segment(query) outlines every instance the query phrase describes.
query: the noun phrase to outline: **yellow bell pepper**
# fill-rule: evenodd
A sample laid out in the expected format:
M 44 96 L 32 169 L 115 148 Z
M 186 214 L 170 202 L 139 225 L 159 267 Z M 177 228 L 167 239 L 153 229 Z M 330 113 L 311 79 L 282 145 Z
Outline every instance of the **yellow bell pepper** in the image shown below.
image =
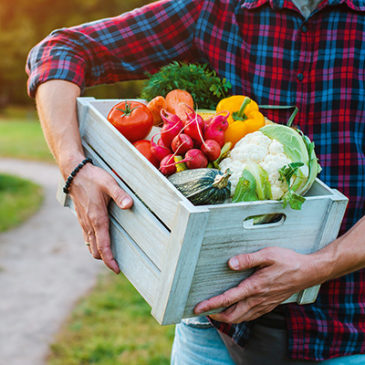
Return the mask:
M 228 119 L 229 126 L 225 132 L 225 142 L 231 142 L 233 145 L 247 134 L 256 131 L 265 125 L 265 119 L 262 113 L 259 112 L 259 108 L 256 102 L 245 96 L 241 95 L 235 95 L 221 100 L 218 104 L 216 110 L 218 112 L 229 111 L 230 115 Z

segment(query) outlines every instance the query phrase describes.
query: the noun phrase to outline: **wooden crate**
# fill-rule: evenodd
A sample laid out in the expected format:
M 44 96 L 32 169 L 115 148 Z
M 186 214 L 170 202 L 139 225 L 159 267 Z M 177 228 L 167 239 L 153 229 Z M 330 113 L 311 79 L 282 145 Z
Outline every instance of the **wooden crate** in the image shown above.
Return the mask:
M 285 207 L 278 201 L 263 201 L 201 206 L 194 206 L 106 120 L 107 112 L 120 100 L 96 100 L 92 98 L 78 98 L 78 115 L 83 146 L 87 156 L 92 158 L 95 164 L 111 173 L 122 188 L 128 192 L 135 201 L 131 210 L 121 210 L 114 203 L 110 203 L 110 230 L 113 252 L 121 270 L 152 308 L 152 314 L 160 324 L 178 323 L 181 319 L 194 316 L 193 309 L 198 302 L 218 294 L 242 281 L 250 272 L 232 272 L 227 266 L 228 259 L 236 254 L 253 252 L 268 246 L 276 246 L 290 248 L 304 254 L 317 251 L 336 238 L 348 199 L 337 191 L 329 188 L 317 178 L 300 212 Z M 314 302 L 320 286 L 314 286 L 294 295 L 286 301 L 304 304 Z M 279 222 L 262 225 L 251 225 L 248 217 L 273 213 L 284 214 Z M 72 207 L 72 200 L 59 189 L 58 198 L 63 205 Z

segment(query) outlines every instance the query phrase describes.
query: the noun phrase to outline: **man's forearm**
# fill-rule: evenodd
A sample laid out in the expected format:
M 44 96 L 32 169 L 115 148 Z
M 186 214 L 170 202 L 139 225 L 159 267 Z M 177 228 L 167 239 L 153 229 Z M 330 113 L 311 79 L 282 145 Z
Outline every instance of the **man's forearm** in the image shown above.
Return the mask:
M 323 279 L 322 281 L 326 281 L 337 278 L 365 267 L 365 215 L 358 223 L 347 232 L 329 245 L 312 255 L 316 262 L 315 266 Z
M 76 108 L 76 99 L 80 94 L 80 88 L 76 85 L 67 81 L 57 80 L 52 80 L 38 86 L 36 97 L 37 107 L 43 131 L 50 149 L 55 158 L 64 178 L 66 178 L 72 170 L 84 157 L 78 126 Z

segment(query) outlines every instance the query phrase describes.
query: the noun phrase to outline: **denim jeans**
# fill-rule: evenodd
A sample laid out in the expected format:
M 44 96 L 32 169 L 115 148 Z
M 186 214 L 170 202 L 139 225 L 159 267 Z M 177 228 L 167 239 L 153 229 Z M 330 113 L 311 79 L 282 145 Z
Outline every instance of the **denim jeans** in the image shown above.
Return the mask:
M 173 344 L 171 358 L 171 365 L 235 365 L 230 356 L 228 351 L 217 331 L 214 327 L 213 328 L 206 317 L 198 317 L 187 320 L 183 320 L 180 324 L 176 325 L 174 342 Z
M 227 336 L 220 334 L 213 328 L 205 317 L 199 317 L 193 319 L 185 320 L 176 326 L 175 337 L 172 350 L 171 361 L 171 365 L 284 365 L 310 365 L 314 364 L 331 365 L 365 365 L 365 355 L 356 355 L 341 357 L 319 362 L 300 360 L 291 360 L 286 357 L 287 342 L 286 339 L 286 330 L 283 328 L 269 328 L 262 324 L 254 325 L 252 332 L 252 336 L 247 345 L 244 349 L 234 343 Z

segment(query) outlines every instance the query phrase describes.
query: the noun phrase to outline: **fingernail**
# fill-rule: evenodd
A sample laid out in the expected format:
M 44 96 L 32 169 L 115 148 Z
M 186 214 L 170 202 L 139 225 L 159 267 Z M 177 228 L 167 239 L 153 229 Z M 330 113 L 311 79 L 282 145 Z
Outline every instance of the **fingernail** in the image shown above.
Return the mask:
M 205 306 L 203 305 L 199 305 L 195 308 L 194 312 L 197 314 L 198 314 L 202 313 L 206 311 L 205 308 Z
M 233 269 L 237 269 L 235 270 L 239 269 L 239 262 L 237 258 L 235 257 L 231 258 L 229 261 L 229 266 Z
M 130 206 L 131 200 L 131 199 L 127 197 L 123 198 L 123 199 L 121 203 L 121 207 L 123 208 L 126 208 L 129 204 Z
M 121 273 L 120 272 L 120 269 L 116 261 L 114 261 L 113 264 L 113 271 L 117 274 Z

